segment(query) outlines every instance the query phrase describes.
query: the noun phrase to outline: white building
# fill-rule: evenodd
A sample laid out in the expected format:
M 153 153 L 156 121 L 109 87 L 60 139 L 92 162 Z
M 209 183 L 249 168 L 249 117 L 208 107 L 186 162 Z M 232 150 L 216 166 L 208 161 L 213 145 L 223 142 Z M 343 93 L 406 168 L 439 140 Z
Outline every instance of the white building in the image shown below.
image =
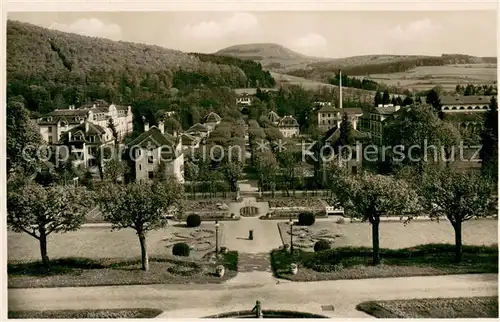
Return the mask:
M 211 112 L 205 117 L 204 122 L 205 120 L 204 125 L 212 132 L 216 125 L 217 125 L 221 122 L 222 118 L 217 114 L 215 112 Z
M 55 144 L 59 143 L 63 133 L 67 132 L 85 121 L 90 122 L 103 128 L 106 132 L 103 138 L 104 141 L 113 141 L 113 135 L 109 125 L 109 119 L 113 120 L 114 125 L 118 135 L 118 140 L 121 140 L 127 134 L 132 132 L 133 128 L 132 119 L 133 118 L 130 106 L 120 106 L 113 104 L 109 104 L 101 99 L 91 104 L 85 105 L 79 108 L 71 106 L 67 109 L 57 109 L 47 114 L 34 119 L 39 127 L 42 137 L 46 142 Z
M 155 126 L 149 127 L 149 123 L 145 123 L 145 132 L 128 144 L 128 148 L 132 150 L 131 154 L 134 156 L 134 165 L 135 179 L 140 181 L 154 178 L 155 172 L 159 167 L 161 162 L 165 162 L 165 170 L 167 175 L 175 177 L 180 183 L 184 183 L 184 157 L 181 136 L 173 136 L 164 132 L 164 123 L 160 121 L 158 127 Z
M 447 95 L 440 97 L 441 109 L 442 113 L 459 113 L 480 112 L 484 112 L 488 110 L 491 98 L 487 96 L 464 96 L 458 95 L 456 96 Z
M 288 138 L 290 138 L 298 136 L 300 132 L 299 125 L 296 119 L 290 115 L 284 117 L 279 121 L 278 126 L 279 131 L 282 133 L 283 137 Z

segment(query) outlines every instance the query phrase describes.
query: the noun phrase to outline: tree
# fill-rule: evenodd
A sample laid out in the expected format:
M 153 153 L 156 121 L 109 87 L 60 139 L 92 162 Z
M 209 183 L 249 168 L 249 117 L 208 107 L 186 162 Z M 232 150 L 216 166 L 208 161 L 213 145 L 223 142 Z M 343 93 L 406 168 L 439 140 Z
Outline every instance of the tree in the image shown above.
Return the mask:
M 384 104 L 385 105 L 390 103 L 390 96 L 388 90 L 385 90 L 382 95 L 382 104 Z
M 377 106 L 380 104 L 382 104 L 382 96 L 379 90 L 378 89 L 374 97 L 374 105 Z
M 297 161 L 294 154 L 291 152 L 284 151 L 286 152 L 281 152 L 277 154 L 277 157 L 281 170 L 283 182 L 285 183 L 285 187 L 287 196 L 290 196 L 290 191 L 292 188 L 295 195 L 295 184 L 296 178 L 295 176 Z
M 197 183 L 199 175 L 199 168 L 196 164 L 189 161 L 185 163 L 185 171 L 184 176 L 185 174 L 185 179 L 190 182 L 191 187 L 193 196 L 194 199 L 195 195 L 195 187 Z
M 376 265 L 380 263 L 379 229 L 380 221 L 380 217 L 384 215 L 394 215 L 407 216 L 410 220 L 419 208 L 419 198 L 415 191 L 406 181 L 390 176 L 377 175 L 364 172 L 356 176 L 352 176 L 346 173 L 345 170 L 333 167 L 331 173 L 330 188 L 346 212 L 353 217 L 361 218 L 364 221 L 368 221 L 372 226 L 373 264 Z
M 426 103 L 430 105 L 434 108 L 435 113 L 436 113 L 441 120 L 444 116 L 441 110 L 441 104 L 439 94 L 439 90 L 436 88 L 434 88 L 427 92 L 426 101 Z
M 21 169 L 29 173 L 33 173 L 38 166 L 36 151 L 42 143 L 42 138 L 37 126 L 30 120 L 29 113 L 22 102 L 18 100 L 10 100 L 7 105 L 6 117 L 7 135 L 6 149 L 7 155 L 7 168 L 8 172 L 15 169 Z M 23 149 L 25 149 L 26 155 L 23 155 Z
M 484 178 L 472 170 L 460 171 L 455 171 L 448 169 L 431 168 L 422 176 L 420 193 L 425 201 L 425 207 L 431 217 L 436 218 L 444 216 L 448 219 L 455 232 L 455 258 L 458 263 L 462 258 L 462 223 L 470 219 L 488 215 L 489 206 L 491 201 L 492 187 L 486 182 Z
M 255 169 L 259 178 L 259 186 L 261 191 L 265 191 L 265 185 L 267 182 L 270 186 L 272 181 L 273 183 L 275 180 L 274 178 L 278 169 L 278 165 L 276 159 L 274 155 L 271 151 L 264 151 L 260 152 L 256 152 L 254 164 Z
M 167 215 L 172 214 L 181 213 L 184 192 L 182 185 L 178 183 L 175 179 L 169 179 L 168 184 L 156 182 L 152 183 L 131 183 L 123 185 L 109 184 L 104 184 L 98 195 L 97 200 L 104 216 L 105 220 L 113 224 L 113 229 L 118 229 L 131 228 L 135 230 L 139 239 L 141 250 L 141 255 L 142 269 L 147 271 L 149 268 L 149 262 L 146 238 L 148 231 L 162 228 L 167 225 Z
M 404 100 L 402 102 L 402 106 L 406 106 L 411 105 L 414 103 L 413 98 L 412 100 L 411 96 L 406 96 Z
M 482 167 L 482 171 L 485 176 L 492 178 L 496 182 L 498 178 L 498 122 L 497 101 L 494 96 L 491 100 L 489 110 L 485 113 L 483 130 L 481 134 L 481 141 L 482 147 L 480 151 L 480 155 Z
M 168 133 L 172 134 L 174 133 L 178 133 L 183 130 L 182 129 L 181 125 L 178 120 L 172 117 L 168 117 L 165 121 L 164 126 L 165 132 Z
M 424 164 L 430 161 L 437 162 L 442 161 L 444 156 L 450 156 L 453 151 L 454 145 L 459 141 L 460 137 L 458 131 L 451 129 L 449 125 L 438 118 L 429 105 L 421 104 L 415 104 L 405 109 L 393 120 L 388 123 L 384 133 L 388 133 L 384 137 L 386 145 L 394 147 L 399 146 L 403 147 L 402 155 L 398 157 L 405 157 L 401 160 L 403 164 L 416 166 L 423 171 Z
M 127 170 L 128 166 L 125 161 L 122 160 L 118 158 L 112 158 L 112 159 L 106 162 L 104 166 L 104 179 L 109 181 L 113 183 L 118 183 L 119 179 L 124 180 L 126 173 L 127 175 Z
M 345 112 L 344 114 L 339 128 L 340 134 L 339 138 L 335 143 L 335 150 L 339 156 L 342 149 L 342 147 L 351 147 L 355 142 L 355 141 L 351 134 L 352 128 L 353 130 L 352 124 L 348 117 L 348 116 Z
M 236 193 L 238 189 L 238 182 L 241 177 L 243 170 L 243 166 L 239 161 L 231 160 L 227 160 L 223 166 L 222 169 L 222 174 L 223 172 L 225 178 L 228 183 L 231 192 L 232 192 Z M 235 198 L 236 200 L 236 196 L 235 194 Z
M 109 118 L 108 121 L 108 127 L 112 133 L 113 138 L 115 146 L 119 145 L 118 144 L 119 136 L 115 126 L 114 122 L 112 118 Z
M 91 198 L 87 190 L 82 187 L 78 187 L 70 188 L 62 186 L 51 185 L 47 187 L 42 186 L 35 183 L 28 183 L 18 189 L 8 191 L 7 196 L 7 224 L 14 232 L 23 232 L 35 238 L 39 241 L 42 261 L 43 265 L 48 268 L 50 263 L 47 248 L 47 237 L 53 233 L 73 231 L 78 230 L 85 221 L 85 216 L 91 208 Z

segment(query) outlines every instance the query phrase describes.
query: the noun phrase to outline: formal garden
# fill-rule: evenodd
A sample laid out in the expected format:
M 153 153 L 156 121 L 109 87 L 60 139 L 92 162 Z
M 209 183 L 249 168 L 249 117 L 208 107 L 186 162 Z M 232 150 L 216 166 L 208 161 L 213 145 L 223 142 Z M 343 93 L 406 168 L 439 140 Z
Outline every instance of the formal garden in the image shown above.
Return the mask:
M 221 283 L 237 275 L 238 254 L 222 244 L 224 225 L 204 222 L 196 215 L 187 217 L 186 222 L 169 225 L 163 229 L 148 232 L 148 269 L 145 273 L 141 268 L 143 263 L 136 255 L 140 251 L 132 230 L 112 231 L 108 228 L 94 227 L 52 236 L 49 241 L 51 254 L 55 259 L 51 260 L 49 269 L 38 260 L 38 254 L 32 239 L 23 234 L 9 233 L 8 286 L 13 288 L 113 285 L 143 284 Z

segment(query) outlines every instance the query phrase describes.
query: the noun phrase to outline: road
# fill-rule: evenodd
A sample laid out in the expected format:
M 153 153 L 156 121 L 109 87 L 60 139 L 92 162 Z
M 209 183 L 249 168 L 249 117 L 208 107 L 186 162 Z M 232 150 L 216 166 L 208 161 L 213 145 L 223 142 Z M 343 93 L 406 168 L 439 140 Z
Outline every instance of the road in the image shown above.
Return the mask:
M 248 283 L 238 284 L 230 283 L 218 285 L 149 285 L 70 288 L 8 289 L 8 310 L 42 310 L 98 308 L 136 308 L 140 307 L 157 308 L 164 310 L 160 318 L 198 318 L 214 314 L 238 310 L 247 310 L 252 308 L 256 300 L 261 300 L 263 309 L 292 310 L 319 314 L 331 317 L 369 317 L 365 314 L 354 309 L 358 303 L 370 300 L 381 300 L 423 298 L 479 296 L 489 296 L 498 295 L 498 274 L 478 274 L 476 275 L 459 275 L 348 280 L 294 283 L 287 281 L 272 284 L 268 283 L 264 284 Z M 324 305 L 334 305 L 335 311 L 322 311 Z

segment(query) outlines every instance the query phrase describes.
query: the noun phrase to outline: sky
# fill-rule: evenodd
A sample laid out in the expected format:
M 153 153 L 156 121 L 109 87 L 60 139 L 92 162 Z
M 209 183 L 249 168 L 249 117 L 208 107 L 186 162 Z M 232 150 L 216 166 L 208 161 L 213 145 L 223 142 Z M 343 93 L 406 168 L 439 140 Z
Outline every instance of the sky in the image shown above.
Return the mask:
M 188 52 L 198 52 L 211 53 L 231 45 L 254 43 L 278 43 L 303 54 L 320 57 L 336 58 L 360 55 L 376 54 L 413 55 L 436 55 L 456 53 L 480 56 L 497 56 L 496 11 L 381 11 L 279 12 L 275 11 L 253 12 L 171 12 L 17 12 L 8 14 L 8 19 L 26 22 L 53 29 L 115 40 L 145 43 Z

